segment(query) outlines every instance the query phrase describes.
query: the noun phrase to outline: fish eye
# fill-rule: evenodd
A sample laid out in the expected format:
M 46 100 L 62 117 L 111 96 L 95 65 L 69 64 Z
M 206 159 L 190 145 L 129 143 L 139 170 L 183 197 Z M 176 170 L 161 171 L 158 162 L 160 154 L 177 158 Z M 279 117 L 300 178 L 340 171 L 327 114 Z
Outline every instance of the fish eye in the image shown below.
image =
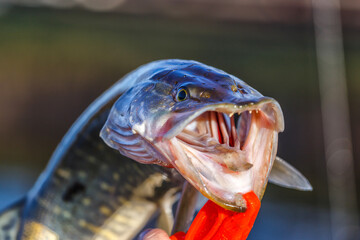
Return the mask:
M 187 89 L 185 88 L 180 88 L 177 93 L 176 98 L 176 100 L 180 102 L 183 101 L 187 99 L 189 94 L 188 93 Z

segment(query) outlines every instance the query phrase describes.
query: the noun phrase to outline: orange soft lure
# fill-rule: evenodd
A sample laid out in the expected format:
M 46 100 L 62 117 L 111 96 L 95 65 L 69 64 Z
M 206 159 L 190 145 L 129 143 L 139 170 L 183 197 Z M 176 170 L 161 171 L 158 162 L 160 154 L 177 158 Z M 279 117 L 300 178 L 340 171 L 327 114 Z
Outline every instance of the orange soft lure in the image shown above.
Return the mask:
M 243 195 L 243 196 L 247 203 L 247 210 L 244 212 L 236 212 L 224 209 L 216 204 L 209 200 L 206 203 L 199 212 L 191 225 L 187 233 L 181 232 L 176 233 L 169 238 L 173 240 L 246 240 L 253 226 L 261 205 L 260 201 L 254 192 L 251 191 Z

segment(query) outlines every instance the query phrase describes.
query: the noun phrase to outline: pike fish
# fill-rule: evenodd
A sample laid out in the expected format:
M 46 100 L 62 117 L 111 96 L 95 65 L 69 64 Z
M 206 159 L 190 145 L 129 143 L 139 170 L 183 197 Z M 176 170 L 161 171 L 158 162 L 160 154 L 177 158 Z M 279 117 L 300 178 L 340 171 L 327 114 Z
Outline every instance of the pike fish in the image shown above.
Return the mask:
M 195 61 L 173 59 L 156 61 L 142 66 L 127 75 L 92 103 L 72 126 L 55 151 L 47 167 L 29 193 L 21 200 L 0 213 L 0 239 L 134 239 L 144 227 L 154 226 L 157 218 L 159 226 L 170 232 L 173 225 L 172 206 L 185 181 L 208 198 L 227 209 L 242 211 L 247 207 L 241 195 L 252 189 L 261 200 L 268 181 L 286 187 L 302 190 L 311 190 L 311 185 L 296 169 L 276 156 L 278 135 L 284 128 L 283 114 L 279 105 L 274 99 L 264 96 L 237 77 L 220 70 Z M 183 208 L 184 204 L 179 204 L 177 221 L 187 222 L 193 216 L 182 212 L 192 213 L 194 206 Z M 194 196 L 197 192 L 186 186 L 183 195 Z
M 252 190 L 260 199 L 264 192 L 273 165 L 276 158 L 278 139 L 278 133 L 284 130 L 284 121 L 282 111 L 278 102 L 271 98 L 265 97 L 256 90 L 238 78 L 223 71 L 194 61 L 172 60 L 150 63 L 139 69 L 134 73 L 140 82 L 132 87 L 115 103 L 103 128 L 100 135 L 109 146 L 117 150 L 122 154 L 141 163 L 150 164 L 158 164 L 163 166 L 176 168 L 183 177 L 205 196 L 225 208 L 241 212 L 245 208 L 242 194 Z M 311 187 L 303 181 L 305 189 Z M 284 165 L 282 160 L 277 163 Z M 148 69 L 157 69 L 153 71 Z

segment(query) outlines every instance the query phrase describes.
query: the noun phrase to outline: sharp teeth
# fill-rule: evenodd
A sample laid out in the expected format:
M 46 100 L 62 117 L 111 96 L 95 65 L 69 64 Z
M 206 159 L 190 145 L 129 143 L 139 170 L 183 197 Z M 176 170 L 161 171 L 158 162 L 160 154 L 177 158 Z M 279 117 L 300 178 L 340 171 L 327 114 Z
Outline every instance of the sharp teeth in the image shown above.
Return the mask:
M 211 128 L 210 124 L 211 120 L 210 113 L 207 112 L 205 117 L 206 129 L 206 133 L 208 133 L 211 137 Z
M 240 148 L 240 144 L 239 139 L 237 135 L 237 131 L 236 130 L 234 117 L 233 117 L 229 120 L 231 120 L 231 135 L 233 139 L 235 149 L 236 148 Z
M 203 148 L 204 144 L 208 146 L 216 144 L 223 144 L 229 147 L 233 147 L 242 151 L 247 140 L 252 120 L 252 112 L 261 113 L 261 110 L 257 109 L 247 111 L 230 113 L 230 114 L 212 111 L 207 112 L 203 115 L 199 117 L 199 119 L 185 128 L 184 127 L 183 134 L 179 134 L 179 140 L 197 147 Z M 199 136 L 205 137 L 205 139 L 199 138 Z M 211 143 L 204 143 L 211 140 Z M 196 134 L 196 139 L 190 139 L 195 137 Z
M 229 145 L 229 137 L 228 132 L 226 128 L 226 126 L 223 115 L 225 115 L 221 113 L 217 113 L 218 118 L 219 122 L 219 126 L 221 133 L 221 134 L 223 138 L 223 143 L 226 143 L 224 144 Z
M 211 132 L 212 136 L 214 139 L 219 140 L 218 129 L 218 125 L 217 121 L 216 114 L 215 112 L 210 112 L 210 120 Z
M 240 141 L 240 145 L 241 149 L 243 147 L 248 135 L 251 123 L 251 115 L 250 111 L 248 112 L 243 112 L 241 115 L 237 124 L 238 134 Z
M 231 129 L 231 121 L 229 116 L 225 114 L 223 114 L 223 115 L 225 122 L 228 134 L 230 137 L 231 133 L 230 135 Z

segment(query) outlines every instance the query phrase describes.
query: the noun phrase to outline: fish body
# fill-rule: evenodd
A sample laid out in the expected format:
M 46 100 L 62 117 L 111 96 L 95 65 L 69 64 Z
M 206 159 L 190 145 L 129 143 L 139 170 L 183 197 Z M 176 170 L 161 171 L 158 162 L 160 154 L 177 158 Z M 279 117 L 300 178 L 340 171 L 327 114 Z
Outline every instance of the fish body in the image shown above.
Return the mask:
M 171 204 L 165 199 L 177 192 L 185 179 L 208 198 L 229 209 L 240 211 L 246 208 L 240 194 L 253 189 L 260 198 L 263 194 L 276 154 L 278 132 L 283 130 L 283 119 L 280 107 L 276 101 L 264 96 L 241 80 L 220 70 L 195 61 L 181 60 L 160 60 L 142 66 L 125 76 L 89 106 L 69 130 L 58 146 L 50 160 L 48 165 L 24 200 L 10 207 L 0 214 L 0 239 L 110 239 L 133 239 L 140 231 L 157 217 L 162 203 L 171 208 Z M 276 183 L 284 186 L 293 187 L 304 179 L 300 173 L 297 182 L 292 182 L 296 170 L 279 162 L 281 172 L 276 174 Z

